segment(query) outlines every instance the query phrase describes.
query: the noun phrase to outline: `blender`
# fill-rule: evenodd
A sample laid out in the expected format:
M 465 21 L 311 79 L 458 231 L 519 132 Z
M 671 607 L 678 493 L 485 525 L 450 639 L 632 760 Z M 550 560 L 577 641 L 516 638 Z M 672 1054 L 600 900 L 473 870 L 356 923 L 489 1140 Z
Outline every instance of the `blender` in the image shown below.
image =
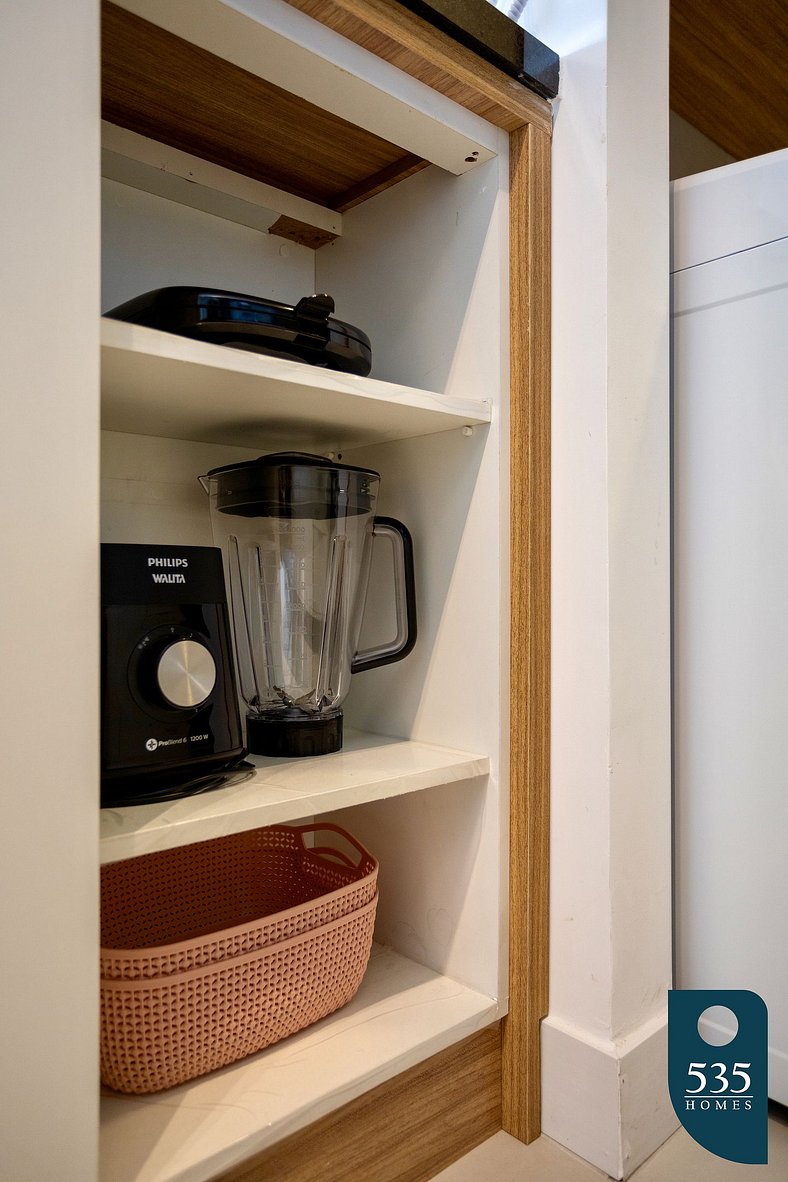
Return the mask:
M 253 754 L 288 757 L 327 754 L 342 747 L 342 707 L 353 673 L 402 660 L 416 642 L 416 616 L 412 540 L 406 527 L 399 521 L 374 515 L 380 484 L 380 473 L 303 453 L 276 453 L 214 469 L 199 479 L 209 496 L 213 541 L 221 547 L 225 558 L 241 694 L 247 706 L 247 745 Z M 385 538 L 392 546 L 397 634 L 391 642 L 357 652 L 375 538 Z

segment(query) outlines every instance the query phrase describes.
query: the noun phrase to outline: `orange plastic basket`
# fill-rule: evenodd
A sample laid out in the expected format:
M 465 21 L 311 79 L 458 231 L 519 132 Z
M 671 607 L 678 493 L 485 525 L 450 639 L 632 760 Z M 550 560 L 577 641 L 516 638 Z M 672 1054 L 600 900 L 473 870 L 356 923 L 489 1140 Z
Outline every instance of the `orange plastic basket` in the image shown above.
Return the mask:
M 104 1084 L 122 1092 L 147 1093 L 168 1088 L 256 1052 L 336 1010 L 353 997 L 363 977 L 371 947 L 376 905 L 377 862 L 351 835 L 336 825 L 274 826 L 147 855 L 102 867 L 101 1036 L 101 1077 Z M 329 834 L 332 844 L 306 846 L 304 837 Z

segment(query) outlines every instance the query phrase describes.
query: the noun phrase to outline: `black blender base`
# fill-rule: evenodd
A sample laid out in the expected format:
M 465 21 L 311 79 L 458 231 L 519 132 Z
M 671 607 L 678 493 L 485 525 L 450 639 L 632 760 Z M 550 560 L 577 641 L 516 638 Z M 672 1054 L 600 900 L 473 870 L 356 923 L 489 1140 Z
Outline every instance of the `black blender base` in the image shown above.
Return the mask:
M 254 774 L 254 766 L 237 756 L 210 769 L 182 769 L 178 772 L 155 774 L 145 773 L 103 780 L 101 786 L 101 808 L 114 808 L 168 801 L 203 793 L 242 782 Z M 242 756 L 247 753 L 244 748 Z
M 294 758 L 324 755 L 341 750 L 343 741 L 343 713 L 339 710 L 331 715 L 299 718 L 273 719 L 255 715 L 247 715 L 247 744 L 250 752 L 261 756 Z

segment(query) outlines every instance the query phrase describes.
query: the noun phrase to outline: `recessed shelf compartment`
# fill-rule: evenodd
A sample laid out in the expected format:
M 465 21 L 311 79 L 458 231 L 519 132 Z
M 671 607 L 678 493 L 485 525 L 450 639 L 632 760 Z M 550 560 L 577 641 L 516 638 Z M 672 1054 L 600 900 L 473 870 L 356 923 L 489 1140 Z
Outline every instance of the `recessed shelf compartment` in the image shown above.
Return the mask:
M 364 980 L 354 1000 L 333 1015 L 256 1055 L 201 1079 L 157 1095 L 125 1097 L 106 1091 L 102 1100 L 101 1182 L 205 1182 L 412 1066 L 494 1022 L 499 1015 L 498 1002 L 387 949 L 375 945 Z
M 254 758 L 255 774 L 245 782 L 192 798 L 102 812 L 100 858 L 104 864 L 270 825 L 320 817 L 346 824 L 381 861 L 381 892 L 372 960 L 356 998 L 337 1013 L 252 1058 L 158 1096 L 103 1096 L 101 1174 L 105 1182 L 209 1182 L 393 1077 L 497 1021 L 506 1005 L 505 884 L 501 870 L 507 785 L 500 661 L 509 633 L 497 607 L 505 602 L 506 411 L 508 368 L 505 291 L 507 220 L 505 140 L 501 132 L 279 0 L 200 0 L 204 15 L 195 23 L 192 0 L 124 0 L 106 9 L 105 108 L 105 165 L 104 308 L 166 284 L 208 284 L 294 302 L 307 291 L 330 291 L 340 316 L 369 331 L 376 377 L 362 378 L 112 320 L 101 321 L 105 539 L 211 542 L 205 500 L 194 477 L 209 467 L 275 450 L 332 452 L 381 471 L 386 499 L 381 508 L 411 527 L 418 558 L 420 640 L 411 660 L 372 678 L 349 706 L 344 749 L 332 756 L 294 761 Z M 275 212 L 337 238 L 315 254 L 269 237 Z M 370 628 L 383 622 L 384 593 L 373 577 L 369 598 Z M 367 733 L 381 728 L 432 743 Z M 165 69 L 147 68 L 152 55 Z
M 346 374 L 194 340 L 103 317 L 101 327 L 102 357 L 102 428 L 107 430 L 248 447 L 299 446 L 322 450 L 387 441 L 488 424 L 491 418 L 490 402 L 447 397 L 437 393 Z
M 317 759 L 287 760 L 250 757 L 257 767 L 256 775 L 244 783 L 190 798 L 134 807 L 101 810 L 101 863 L 107 863 L 263 826 L 299 820 L 330 811 L 405 794 L 488 774 L 491 762 L 484 756 L 418 742 L 347 730 L 343 751 Z

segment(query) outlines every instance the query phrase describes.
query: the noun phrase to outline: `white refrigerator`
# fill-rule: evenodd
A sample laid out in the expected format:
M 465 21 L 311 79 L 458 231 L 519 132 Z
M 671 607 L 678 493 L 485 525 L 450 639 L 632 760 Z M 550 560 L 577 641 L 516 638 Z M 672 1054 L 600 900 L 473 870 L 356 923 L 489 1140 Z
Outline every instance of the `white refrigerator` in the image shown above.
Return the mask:
M 768 1005 L 770 1097 L 788 1105 L 788 150 L 676 181 L 672 187 L 673 214 L 674 652 L 676 985 L 680 988 L 749 988 L 760 994 Z

